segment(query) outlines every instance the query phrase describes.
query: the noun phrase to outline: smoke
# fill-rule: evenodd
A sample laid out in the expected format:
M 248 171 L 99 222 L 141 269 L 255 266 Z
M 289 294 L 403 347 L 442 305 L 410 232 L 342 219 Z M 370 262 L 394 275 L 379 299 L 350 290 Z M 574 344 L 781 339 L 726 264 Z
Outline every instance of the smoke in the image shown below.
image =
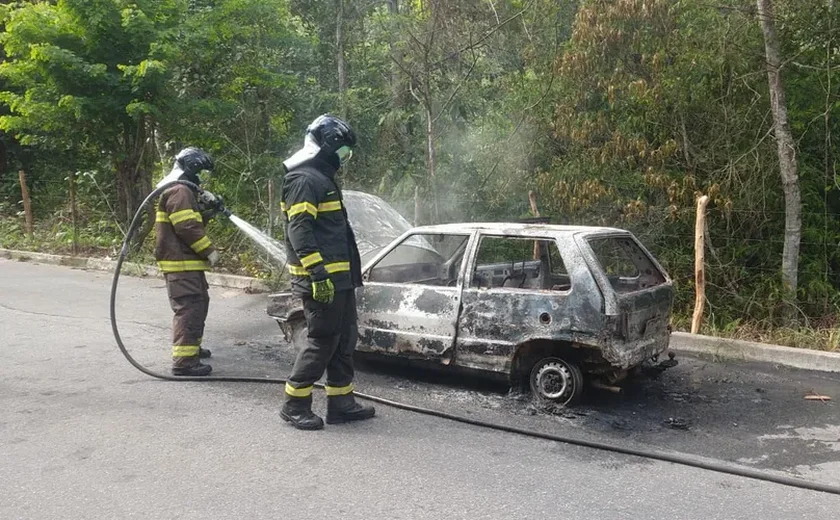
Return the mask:
M 469 125 L 451 126 L 439 143 L 439 159 L 437 187 L 439 215 L 442 222 L 474 221 L 479 220 L 501 221 L 519 218 L 528 212 L 527 193 L 537 166 L 534 160 L 534 150 L 547 135 L 542 135 L 522 116 L 516 121 L 493 116 L 488 116 Z

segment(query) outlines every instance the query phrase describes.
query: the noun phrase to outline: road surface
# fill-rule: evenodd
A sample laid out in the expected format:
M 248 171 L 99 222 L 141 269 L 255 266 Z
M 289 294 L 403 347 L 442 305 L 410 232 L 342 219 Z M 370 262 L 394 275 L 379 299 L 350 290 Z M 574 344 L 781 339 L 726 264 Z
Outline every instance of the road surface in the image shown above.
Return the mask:
M 694 519 L 837 518 L 840 497 L 684 467 L 489 431 L 380 406 L 375 420 L 353 425 L 329 426 L 323 432 L 298 432 L 282 422 L 277 414 L 282 388 L 271 385 L 160 382 L 138 373 L 120 355 L 111 336 L 107 305 L 111 275 L 0 260 L 0 467 L 0 519 L 101 518 L 324 518 L 363 519 L 599 518 Z M 598 439 L 661 446 L 706 456 L 716 456 L 826 481 L 837 479 L 837 409 L 834 404 L 805 402 L 794 396 L 802 418 L 788 424 L 777 424 L 796 416 L 786 394 L 811 387 L 827 393 L 839 387 L 836 381 L 813 374 L 773 373 L 759 367 L 728 368 L 686 359 L 684 363 L 658 380 L 638 383 L 628 397 L 594 396 L 575 413 L 547 413 L 498 388 L 391 370 L 360 371 L 358 385 L 369 392 L 524 426 Z M 206 344 L 213 349 L 215 373 L 284 376 L 290 367 L 291 351 L 280 341 L 279 328 L 264 315 L 265 297 L 213 287 Z M 162 370 L 167 368 L 170 311 L 161 279 L 122 279 L 119 310 L 122 334 L 140 361 Z M 662 422 L 678 410 L 687 431 Z M 748 401 L 760 410 L 729 410 Z M 739 426 L 726 426 L 733 414 L 741 416 Z

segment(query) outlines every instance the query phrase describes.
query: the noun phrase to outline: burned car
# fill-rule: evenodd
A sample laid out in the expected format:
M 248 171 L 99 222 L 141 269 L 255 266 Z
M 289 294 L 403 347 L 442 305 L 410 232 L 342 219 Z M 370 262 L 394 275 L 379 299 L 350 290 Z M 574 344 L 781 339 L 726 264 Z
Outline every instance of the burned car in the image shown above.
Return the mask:
M 411 228 L 366 261 L 363 270 L 364 286 L 357 289 L 359 324 L 358 352 L 394 359 L 406 359 L 450 370 L 506 377 L 511 384 L 528 386 L 537 397 L 566 405 L 574 404 L 581 396 L 586 381 L 599 385 L 614 385 L 635 368 L 665 352 L 669 346 L 670 322 L 674 293 L 672 281 L 652 255 L 631 233 L 622 229 L 525 223 L 463 223 Z M 269 311 L 292 343 L 305 337 L 306 327 L 299 298 L 288 292 L 270 295 Z

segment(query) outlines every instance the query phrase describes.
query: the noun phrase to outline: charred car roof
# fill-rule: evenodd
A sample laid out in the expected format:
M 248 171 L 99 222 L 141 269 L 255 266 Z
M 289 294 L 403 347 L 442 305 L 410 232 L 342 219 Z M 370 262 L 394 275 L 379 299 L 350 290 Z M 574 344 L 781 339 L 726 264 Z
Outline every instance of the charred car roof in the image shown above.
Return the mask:
M 629 231 L 617 228 L 593 226 L 582 226 L 522 223 L 490 222 L 486 223 L 456 223 L 416 227 L 410 231 L 414 234 L 419 233 L 430 234 L 439 233 L 454 234 L 477 231 L 488 233 L 503 235 L 536 236 L 534 237 L 562 234 L 615 234 L 630 235 Z

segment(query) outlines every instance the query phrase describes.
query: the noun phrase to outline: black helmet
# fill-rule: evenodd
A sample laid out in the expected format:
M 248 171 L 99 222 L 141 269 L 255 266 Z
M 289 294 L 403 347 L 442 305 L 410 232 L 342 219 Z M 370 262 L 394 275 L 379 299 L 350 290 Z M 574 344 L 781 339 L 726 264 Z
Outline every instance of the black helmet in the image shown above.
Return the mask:
M 311 134 L 317 144 L 324 153 L 334 153 L 343 146 L 354 147 L 356 143 L 356 137 L 354 132 L 350 126 L 342 120 L 329 114 L 325 114 L 315 119 L 307 128 L 306 133 Z
M 203 170 L 213 171 L 214 167 L 214 163 L 211 157 L 207 152 L 195 147 L 187 147 L 180 151 L 175 157 L 176 163 L 180 165 L 185 174 L 191 177 L 197 177 L 198 173 Z

